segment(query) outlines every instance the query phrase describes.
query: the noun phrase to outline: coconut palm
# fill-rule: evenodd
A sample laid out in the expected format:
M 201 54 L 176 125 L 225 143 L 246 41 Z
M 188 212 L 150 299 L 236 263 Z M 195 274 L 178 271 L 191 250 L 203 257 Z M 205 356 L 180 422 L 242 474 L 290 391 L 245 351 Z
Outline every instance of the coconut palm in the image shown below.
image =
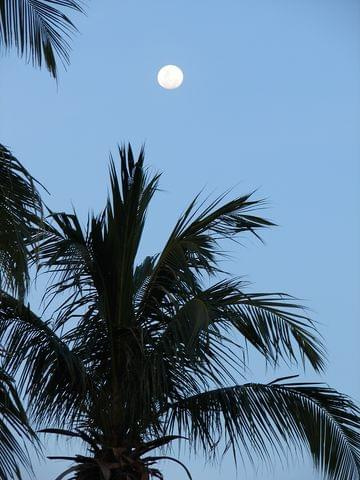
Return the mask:
M 32 234 L 32 230 L 40 217 L 41 211 L 41 200 L 33 178 L 11 153 L 8 149 L 0 144 L 0 323 L 7 318 L 7 308 L 3 301 L 5 297 L 10 298 L 5 290 L 15 295 L 11 311 L 15 308 L 20 311 L 20 306 L 27 288 L 29 279 L 28 266 L 28 248 L 27 244 Z M 36 442 L 34 433 L 30 427 L 13 380 L 2 367 L 0 362 L 0 478 L 7 479 L 18 472 L 19 462 L 29 468 L 29 459 L 19 437 Z M 6 354 L 6 350 L 0 346 L 0 361 Z
M 0 0 L 0 46 L 6 50 L 15 47 L 19 55 L 23 56 L 35 66 L 40 67 L 44 64 L 53 77 L 57 78 L 57 64 L 59 59 L 66 66 L 69 62 L 69 53 L 70 49 L 69 38 L 76 30 L 74 24 L 64 12 L 69 9 L 82 12 L 81 1 L 77 0 Z
M 225 194 L 208 203 L 195 198 L 177 221 L 162 251 L 139 262 L 138 253 L 148 206 L 158 186 L 159 175 L 149 175 L 143 164 L 144 156 L 142 150 L 136 162 L 130 147 L 119 149 L 121 171 L 119 176 L 112 160 L 110 167 L 111 192 L 104 210 L 98 215 L 91 214 L 83 228 L 76 214 L 54 213 L 37 235 L 39 268 L 52 276 L 46 294 L 48 310 L 53 304 L 54 312 L 48 321 L 27 310 L 19 311 L 10 295 L 4 301 L 7 311 L 0 328 L 1 335 L 8 339 L 7 372 L 19 375 L 21 389 L 27 397 L 34 423 L 45 432 L 81 439 L 87 447 L 86 453 L 63 458 L 74 462 L 59 478 L 82 480 L 135 480 L 162 479 L 159 462 L 168 456 L 167 447 L 185 437 L 191 449 L 212 458 L 229 449 L 237 456 L 267 459 L 290 448 L 309 451 L 317 468 L 329 479 L 344 480 L 360 479 L 360 412 L 348 397 L 323 384 L 295 382 L 290 376 L 268 383 L 244 383 L 248 347 L 257 350 L 269 364 L 276 365 L 281 361 L 308 364 L 318 372 L 324 369 L 324 351 L 314 324 L 292 297 L 279 293 L 254 293 L 243 280 L 231 277 L 219 267 L 224 253 L 220 244 L 225 239 L 238 240 L 244 235 L 259 237 L 259 232 L 273 223 L 253 213 L 263 202 L 246 195 L 228 200 Z

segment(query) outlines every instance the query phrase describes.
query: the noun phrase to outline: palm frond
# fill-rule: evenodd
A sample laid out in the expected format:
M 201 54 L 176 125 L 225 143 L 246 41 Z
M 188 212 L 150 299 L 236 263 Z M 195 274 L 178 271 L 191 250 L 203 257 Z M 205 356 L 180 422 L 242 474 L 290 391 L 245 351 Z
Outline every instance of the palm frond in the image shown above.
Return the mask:
M 163 250 L 157 259 L 143 295 L 142 305 L 140 305 L 138 316 L 140 321 L 156 317 L 163 302 L 167 300 L 177 301 L 178 294 L 186 290 L 192 292 L 198 287 L 200 278 L 205 274 L 212 276 L 221 272 L 218 265 L 219 257 L 224 255 L 219 248 L 218 241 L 224 239 L 230 239 L 234 240 L 242 233 L 250 233 L 259 238 L 257 230 L 274 225 L 269 221 L 251 214 L 252 211 L 263 204 L 263 200 L 251 200 L 251 194 L 239 197 L 222 205 L 226 193 L 217 198 L 201 211 L 202 204 L 198 205 L 198 196 L 194 199 L 176 224 Z
M 322 369 L 324 362 L 324 353 L 322 345 L 317 336 L 315 327 L 310 319 L 297 311 L 301 308 L 291 297 L 279 294 L 266 294 L 244 293 L 245 286 L 239 280 L 223 280 L 206 289 L 198 289 L 196 295 L 183 295 L 183 299 L 164 303 L 157 313 L 156 320 L 145 324 L 143 332 L 144 342 L 147 347 L 149 365 L 153 365 L 158 375 L 162 372 L 169 388 L 168 395 L 182 389 L 189 392 L 197 378 L 203 388 L 205 380 L 213 384 L 220 385 L 235 382 L 234 375 L 242 375 L 246 369 L 247 357 L 247 343 L 251 343 L 271 364 L 276 365 L 280 358 L 296 363 L 301 359 L 307 359 L 316 370 Z M 175 365 L 184 365 L 180 376 Z
M 42 210 L 42 202 L 34 179 L 6 147 L 0 144 L 0 269 L 0 288 L 9 290 L 22 297 L 27 289 L 29 279 L 27 259 L 28 255 L 28 249 L 26 244 L 31 234 L 32 229 L 39 220 Z
M 306 446 L 312 457 L 315 465 L 326 478 L 340 480 L 358 480 L 360 472 L 360 425 L 359 410 L 349 398 L 328 387 L 319 384 L 303 383 L 295 383 L 285 384 L 275 381 L 269 384 L 258 384 L 252 383 L 213 390 L 188 398 L 184 398 L 168 406 L 166 417 L 167 431 L 187 436 L 195 444 L 201 446 L 206 454 L 213 453 L 220 440 L 225 439 L 226 449 L 232 448 L 235 455 L 246 453 L 252 461 L 254 453 L 264 459 L 269 460 L 275 453 L 282 456 L 285 447 L 293 447 L 299 452 Z
M 20 439 L 33 441 L 35 446 L 37 442 L 35 434 L 31 428 L 12 379 L 1 367 L 0 369 L 0 477 L 4 479 L 11 478 L 16 478 L 19 468 L 21 464 L 30 474 L 31 470 L 30 458 L 28 457 L 24 443 Z
M 46 421 L 62 425 L 81 416 L 85 408 L 87 396 L 91 391 L 92 381 L 86 370 L 74 351 L 59 337 L 53 329 L 50 322 L 43 321 L 27 307 L 21 305 L 9 295 L 2 293 L 0 297 L 0 339 L 6 346 L 4 364 L 6 371 L 18 377 L 19 390 L 26 395 L 33 420 L 38 424 Z
M 299 356 L 304 366 L 308 362 L 317 371 L 323 371 L 325 367 L 325 361 L 326 357 L 325 348 L 321 341 L 320 335 L 314 322 L 304 313 L 303 308 L 292 296 L 282 293 L 256 293 L 237 290 L 227 311 L 229 320 L 236 330 L 254 347 L 276 366 L 280 358 L 297 364 Z
M 302 306 L 291 296 L 283 293 L 256 293 L 247 291 L 247 285 L 236 279 L 219 281 L 199 295 L 208 302 L 214 321 L 218 324 L 230 325 L 243 339 L 254 347 L 269 361 L 276 365 L 280 358 L 297 363 L 299 356 L 304 364 L 306 359 L 315 370 L 323 370 L 325 360 L 325 351 L 320 339 L 315 323 L 305 314 Z
M 35 66 L 40 67 L 44 64 L 53 77 L 57 78 L 57 64 L 58 58 L 65 65 L 69 63 L 69 54 L 70 48 L 69 39 L 76 29 L 73 23 L 63 10 L 74 10 L 78 12 L 82 12 L 81 0 L 0 0 L 0 47 L 7 49 L 15 47 L 19 56 L 23 56 Z

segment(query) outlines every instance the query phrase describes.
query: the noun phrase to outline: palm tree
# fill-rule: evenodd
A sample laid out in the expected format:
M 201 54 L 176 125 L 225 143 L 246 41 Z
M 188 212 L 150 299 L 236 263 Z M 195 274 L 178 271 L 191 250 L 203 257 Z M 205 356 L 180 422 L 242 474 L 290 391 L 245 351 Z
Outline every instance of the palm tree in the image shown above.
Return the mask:
M 0 322 L 4 322 L 9 312 L 4 298 L 12 300 L 11 312 L 21 309 L 21 304 L 28 286 L 29 279 L 28 264 L 28 242 L 35 224 L 39 224 L 42 207 L 40 196 L 35 186 L 35 181 L 31 176 L 6 147 L 0 144 L 0 292 Z M 35 434 L 31 429 L 12 378 L 5 372 L 0 363 L 0 478 L 5 479 L 17 473 L 19 469 L 18 462 L 30 469 L 30 462 L 23 445 L 18 439 L 19 435 L 23 438 L 36 442 Z M 8 353 L 0 346 L 0 360 Z M 12 299 L 6 291 L 13 294 L 17 297 Z
M 314 324 L 292 297 L 279 293 L 253 293 L 241 279 L 231 278 L 218 266 L 222 257 L 221 240 L 236 240 L 244 234 L 255 235 L 273 223 L 253 213 L 263 203 L 245 194 L 229 201 L 224 194 L 208 204 L 195 198 L 178 220 L 162 251 L 138 263 L 138 251 L 148 207 L 158 185 L 159 175 L 151 175 L 145 170 L 143 150 L 136 161 L 130 147 L 119 149 L 122 170 L 118 176 L 112 159 L 110 167 L 111 193 L 104 210 L 98 215 L 90 214 L 86 227 L 82 227 L 76 214 L 54 213 L 36 236 L 39 269 L 51 273 L 51 282 L 46 293 L 48 309 L 55 299 L 54 313 L 51 320 L 42 319 L 29 310 L 19 311 L 10 296 L 3 302 L 7 309 L 0 327 L 1 336 L 7 339 L 7 372 L 19 375 L 19 385 L 27 398 L 33 420 L 42 431 L 80 439 L 87 445 L 87 453 L 63 457 L 74 462 L 59 478 L 82 480 L 134 480 L 163 479 L 157 462 L 168 457 L 166 449 L 175 441 L 186 437 L 191 449 L 212 458 L 219 453 L 220 445 L 232 450 L 235 456 L 259 457 L 266 460 L 275 453 L 280 456 L 287 447 L 308 449 L 317 468 L 329 479 L 354 480 L 360 478 L 360 412 L 348 397 L 323 384 L 294 382 L 290 376 L 267 383 L 238 383 L 245 376 L 248 344 L 274 366 L 282 361 L 307 363 L 318 372 L 324 369 L 324 351 Z
M 69 53 L 70 49 L 69 38 L 76 30 L 73 23 L 64 12 L 64 8 L 82 12 L 81 0 L 0 0 L 0 46 L 7 50 L 15 47 L 19 55 L 23 56 L 35 66 L 40 67 L 44 64 L 53 77 L 57 78 L 57 63 L 59 59 L 66 66 L 69 62 Z

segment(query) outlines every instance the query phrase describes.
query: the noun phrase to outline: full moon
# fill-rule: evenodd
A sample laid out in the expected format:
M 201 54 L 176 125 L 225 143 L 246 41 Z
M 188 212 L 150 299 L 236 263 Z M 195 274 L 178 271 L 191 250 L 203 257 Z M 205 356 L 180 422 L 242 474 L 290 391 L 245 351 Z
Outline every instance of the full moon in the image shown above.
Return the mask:
M 178 66 L 172 65 L 166 65 L 161 68 L 158 73 L 157 78 L 159 85 L 165 89 L 171 90 L 180 87 L 183 82 L 184 76 L 182 70 Z

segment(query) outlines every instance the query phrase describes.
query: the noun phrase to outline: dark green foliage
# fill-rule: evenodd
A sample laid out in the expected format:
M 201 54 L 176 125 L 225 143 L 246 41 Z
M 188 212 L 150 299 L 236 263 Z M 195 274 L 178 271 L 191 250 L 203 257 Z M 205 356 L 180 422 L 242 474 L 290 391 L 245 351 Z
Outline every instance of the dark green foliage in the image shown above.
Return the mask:
M 35 187 L 35 181 L 25 169 L 10 152 L 7 148 L 0 144 L 0 320 L 1 330 L 9 318 L 5 298 L 11 298 L 5 293 L 4 289 L 16 295 L 12 300 L 12 312 L 18 311 L 27 288 L 29 279 L 28 268 L 28 243 L 33 233 L 34 226 L 39 225 L 42 206 L 40 197 Z M 30 469 L 29 459 L 23 444 L 19 440 L 19 436 L 32 440 L 36 443 L 35 436 L 28 423 L 26 415 L 19 398 L 12 378 L 2 366 L 2 359 L 9 358 L 0 341 L 0 478 L 6 479 L 18 474 L 18 462 Z M 7 340 L 6 335 L 3 340 Z
M 27 417 L 17 393 L 14 383 L 10 376 L 0 367 L 0 478 L 5 480 L 9 478 L 15 478 L 19 470 L 18 461 L 30 472 L 31 468 L 29 458 L 25 449 L 25 445 L 19 442 L 19 437 L 26 438 L 36 443 L 36 438 L 28 423 Z
M 349 398 L 324 385 L 275 382 L 268 384 L 237 384 L 245 375 L 249 348 L 253 346 L 273 367 L 280 362 L 307 364 L 320 372 L 324 366 L 324 351 L 314 324 L 293 298 L 282 293 L 253 293 L 242 280 L 231 278 L 218 267 L 222 257 L 221 240 L 237 240 L 248 233 L 258 238 L 260 230 L 272 226 L 271 222 L 253 213 L 263 203 L 246 194 L 229 201 L 223 195 L 207 206 L 195 198 L 177 222 L 162 252 L 137 264 L 138 250 L 148 206 L 157 188 L 159 175 L 149 176 L 144 167 L 143 151 L 135 163 L 131 147 L 119 149 L 121 172 L 118 177 L 113 160 L 110 165 L 111 192 L 105 208 L 99 215 L 90 215 L 86 227 L 82 227 L 76 214 L 54 213 L 40 227 L 32 240 L 38 246 L 32 252 L 40 270 L 50 274 L 50 284 L 46 293 L 48 308 L 57 300 L 51 321 L 42 320 L 27 309 L 18 310 L 11 296 L 4 297 L 3 310 L 0 314 L 0 338 L 7 341 L 9 355 L 5 365 L 10 374 L 21 374 L 20 387 L 30 400 L 31 413 L 38 427 L 53 427 L 48 432 L 81 438 L 88 446 L 88 454 L 71 456 L 74 465 L 61 476 L 78 480 L 144 480 L 163 477 L 154 464 L 165 457 L 150 454 L 151 450 L 164 447 L 181 436 L 186 437 L 194 450 L 200 449 L 211 459 L 218 452 L 220 440 L 237 455 L 259 456 L 268 461 L 275 452 L 280 456 L 288 447 L 307 448 L 313 457 L 315 466 L 331 480 L 359 480 L 360 464 L 359 411 Z
M 212 390 L 180 400 L 169 406 L 167 416 L 168 428 L 172 429 L 176 423 L 181 434 L 193 436 L 207 452 L 210 445 L 216 446 L 220 438 L 225 438 L 227 448 L 242 450 L 252 459 L 251 447 L 260 458 L 269 459 L 272 452 L 281 453 L 281 445 L 294 447 L 299 450 L 307 447 L 313 458 L 315 466 L 331 478 L 357 479 L 359 474 L 360 456 L 359 409 L 354 406 L 350 399 L 332 389 L 319 384 L 303 383 L 294 383 L 286 384 L 276 381 L 269 384 L 247 384 Z
M 0 144 L 0 289 L 7 289 L 19 296 L 23 296 L 28 285 L 28 250 L 27 243 L 32 233 L 33 225 L 39 223 L 39 216 L 42 210 L 42 203 L 33 178 L 11 153 L 7 148 Z
M 27 307 L 19 305 L 19 301 L 2 292 L 0 307 L 0 333 L 4 335 L 8 354 L 4 359 L 4 366 L 7 372 L 14 375 L 19 372 L 17 376 L 20 389 L 25 393 L 32 412 L 33 418 L 36 422 L 38 414 L 44 421 L 44 412 L 51 412 L 51 420 L 56 419 L 56 423 L 60 423 L 63 415 L 69 416 L 74 408 L 78 410 L 82 407 L 85 388 L 83 383 L 84 369 L 78 358 L 72 354 L 69 348 L 53 330 L 49 322 L 44 322 Z
M 44 64 L 53 77 L 57 78 L 57 64 L 58 58 L 65 65 L 69 63 L 69 37 L 77 30 L 63 10 L 71 9 L 82 12 L 81 1 L 77 0 L 0 0 L 0 47 L 7 49 L 15 47 L 19 55 L 23 56 L 35 66 L 40 67 Z

